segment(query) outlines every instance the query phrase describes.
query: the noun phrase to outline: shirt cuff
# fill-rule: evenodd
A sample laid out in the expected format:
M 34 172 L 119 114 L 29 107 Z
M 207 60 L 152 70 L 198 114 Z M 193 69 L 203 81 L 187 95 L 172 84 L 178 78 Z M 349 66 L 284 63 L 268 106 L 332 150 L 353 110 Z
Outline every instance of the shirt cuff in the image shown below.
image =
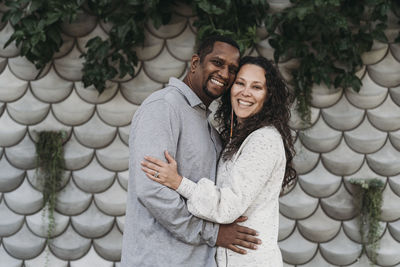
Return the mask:
M 194 191 L 197 184 L 194 182 L 184 177 L 183 178 L 179 186 L 176 190 L 179 194 L 187 199 L 189 199 Z

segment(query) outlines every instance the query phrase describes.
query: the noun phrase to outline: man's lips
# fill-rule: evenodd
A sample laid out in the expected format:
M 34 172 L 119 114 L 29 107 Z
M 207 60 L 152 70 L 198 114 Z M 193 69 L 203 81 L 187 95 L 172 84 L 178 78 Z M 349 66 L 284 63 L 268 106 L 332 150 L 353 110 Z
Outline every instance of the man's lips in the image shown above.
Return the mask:
M 210 82 L 218 86 L 222 87 L 226 85 L 227 84 L 214 78 L 212 78 L 211 77 Z

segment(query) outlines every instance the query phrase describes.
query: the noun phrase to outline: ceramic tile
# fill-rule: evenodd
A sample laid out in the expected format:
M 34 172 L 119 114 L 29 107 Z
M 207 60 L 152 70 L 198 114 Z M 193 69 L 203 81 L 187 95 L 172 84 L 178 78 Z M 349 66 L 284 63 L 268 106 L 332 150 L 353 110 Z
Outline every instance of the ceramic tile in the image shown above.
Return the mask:
M 122 247 L 122 235 L 120 231 L 115 227 L 107 234 L 107 235 L 101 238 L 93 240 L 93 244 L 95 249 L 97 253 L 107 260 L 112 261 L 116 261 L 120 260 Z
M 321 199 L 321 206 L 325 213 L 332 218 L 338 220 L 348 220 L 352 218 L 356 215 L 356 210 L 354 206 L 353 198 L 345 188 L 342 185 L 337 192 L 333 195 L 327 198 Z
M 2 243 L 4 247 L 9 254 L 15 258 L 20 259 L 30 259 L 37 256 L 41 253 L 44 248 L 46 241 L 45 239 L 36 236 L 30 232 L 28 228 L 24 225 L 18 232 L 10 237 L 4 237 Z
M 64 79 L 59 76 L 52 66 L 49 71 L 45 76 L 40 79 L 31 82 L 30 85 L 32 91 L 36 98 L 44 102 L 54 103 L 59 102 L 63 100 L 68 97 L 71 92 L 73 88 L 73 83 Z
M 81 214 L 76 216 L 72 216 L 71 219 L 72 225 L 75 231 L 81 235 L 87 238 L 98 238 L 103 236 L 110 231 L 114 223 L 114 217 L 106 215 L 97 208 L 93 201 L 88 209 Z
M 97 158 L 102 165 L 108 169 L 114 171 L 123 171 L 128 169 L 129 157 L 129 153 L 128 146 L 124 144 L 118 136 L 117 136 L 112 143 L 108 146 L 104 148 L 96 150 L 96 154 Z
M 82 71 L 84 59 L 80 57 L 81 55 L 81 50 L 80 52 L 76 44 L 68 54 L 61 58 L 57 59 L 54 60 L 54 67 L 58 74 L 64 79 L 71 81 L 77 81 L 82 79 Z
M 104 213 L 111 216 L 120 216 L 125 214 L 126 203 L 127 199 L 126 191 L 119 185 L 116 181 L 111 187 L 102 193 L 98 193 L 94 195 L 94 200 L 98 208 Z
M 289 238 L 288 238 L 278 243 L 280 247 L 283 259 L 286 263 L 300 265 L 298 264 L 303 264 L 311 260 L 317 251 L 318 245 L 303 238 L 300 234 L 297 229 L 296 229 Z
M 318 121 L 311 127 L 305 130 L 300 132 L 299 135 L 301 142 L 309 149 L 315 152 L 321 152 L 319 153 L 327 152 L 331 151 L 338 145 L 342 138 L 342 132 L 331 129 L 324 121 L 320 116 Z
M 400 62 L 396 60 L 393 56 L 391 52 L 388 52 L 384 59 L 376 64 L 368 66 L 368 70 L 369 74 L 374 81 L 382 86 L 387 87 L 394 87 L 400 85 L 400 77 L 398 74 L 400 71 Z
M 58 120 L 64 124 L 69 125 L 80 125 L 88 121 L 93 115 L 95 110 L 95 106 L 84 101 L 77 95 L 74 90 L 66 99 L 61 102 L 52 105 L 52 110 L 55 116 Z
M 91 244 L 91 240 L 78 235 L 70 225 L 65 232 L 61 235 L 51 240 L 49 245 L 52 252 L 55 256 L 62 260 L 76 260 L 80 258 L 86 254 L 90 248 Z
M 318 198 L 323 197 L 327 197 L 331 195 L 338 190 L 341 184 L 341 177 L 333 174 L 327 171 L 324 167 L 321 162 L 317 166 L 313 171 L 306 174 L 301 175 L 298 177 L 298 181 L 302 189 L 306 193 L 314 197 Z
M 359 125 L 363 119 L 365 111 L 355 107 L 350 104 L 344 96 L 336 104 L 331 107 L 322 110 L 321 112 L 324 119 L 328 125 L 334 129 L 340 130 L 344 130 L 344 131 L 353 129 Z
M 28 181 L 28 179 L 24 179 L 23 183 L 15 190 L 11 192 L 4 194 L 4 200 L 7 204 L 8 208 L 14 212 L 20 214 L 30 214 L 35 213 L 40 210 L 43 206 L 43 197 L 41 192 L 33 188 Z
M 116 135 L 116 128 L 106 124 L 101 120 L 99 118 L 97 114 L 94 114 L 91 119 L 84 124 L 74 128 L 74 133 L 77 140 L 83 145 L 87 147 L 94 148 L 99 148 L 104 147 L 110 144 Z
M 80 37 L 89 34 L 96 27 L 97 23 L 97 18 L 85 12 L 79 11 L 76 18 L 74 19 L 72 23 L 64 23 L 62 24 L 62 28 L 63 32 L 64 32 L 71 36 Z
M 149 78 L 143 70 L 141 70 L 134 79 L 130 81 L 125 83 L 121 83 L 121 92 L 126 99 L 132 103 L 136 105 L 140 105 L 150 94 L 164 87 L 161 83 L 155 82 Z
M 328 241 L 337 235 L 341 227 L 341 221 L 337 220 L 334 220 L 326 215 L 323 210 L 319 207 L 312 216 L 303 220 L 299 220 L 297 225 L 298 229 L 303 236 L 309 240 L 317 243 L 322 242 L 326 242 Z
M 7 206 L 4 201 L 0 201 L 0 217 L 2 218 L 0 221 L 0 237 L 5 237 L 14 235 L 14 234 L 20 230 L 24 222 L 24 216 L 20 215 L 17 214 L 11 211 Z
M 124 126 L 129 125 L 132 119 L 134 113 L 139 106 L 130 103 L 122 96 L 120 92 L 118 92 L 115 97 L 111 100 L 103 104 L 97 105 L 97 114 L 103 121 L 111 126 Z
M 307 217 L 314 213 L 318 206 L 318 199 L 312 197 L 308 195 L 303 192 L 298 184 L 289 192 L 291 193 L 281 197 L 279 201 L 280 213 L 285 216 L 292 219 L 302 219 Z
M 114 181 L 115 177 L 115 172 L 112 172 L 106 169 L 99 164 L 96 158 L 95 158 L 84 168 L 73 172 L 73 178 L 77 186 L 82 190 L 89 193 L 96 193 L 101 192 L 109 188 Z
M 0 32 L 0 48 L 1 46 L 0 53 L 0 57 L 3 57 L 8 58 L 17 56 L 20 52 L 14 41 L 9 44 L 6 48 L 4 46 L 14 32 L 14 28 L 12 27 L 11 23 L 7 22 Z
M 190 61 L 193 53 L 195 53 L 194 47 L 195 47 L 196 36 L 192 30 L 191 31 L 190 27 L 186 26 L 185 30 L 176 37 L 171 39 L 167 39 L 166 41 L 166 45 L 168 49 L 169 52 L 175 57 L 180 60 L 185 61 Z
M 80 214 L 88 208 L 92 200 L 92 194 L 84 192 L 77 187 L 71 179 L 68 184 L 58 193 L 56 206 L 56 210 L 64 215 L 76 215 Z
M 25 175 L 24 171 L 16 168 L 9 164 L 6 158 L 3 156 L 0 160 L 0 191 L 3 192 L 7 192 L 15 190 L 20 184 L 22 181 Z
M 383 131 L 394 131 L 400 129 L 400 106 L 393 102 L 392 97 L 388 97 L 383 104 L 376 108 L 371 110 L 367 110 L 367 115 L 370 122 L 377 128 Z
M 0 77 L 0 100 L 6 102 L 10 101 L 14 101 L 23 96 L 28 87 L 28 83 L 25 81 L 18 78 L 10 71 L 9 67 L 7 67 L 1 72 Z
M 12 58 L 8 59 L 8 66 L 13 74 L 17 77 L 22 80 L 28 81 L 39 79 L 47 74 L 51 66 L 50 64 L 47 64 L 42 71 L 36 68 L 34 64 L 29 61 L 28 60 L 28 59 L 24 57 L 19 56 Z
M 104 103 L 108 101 L 114 97 L 118 90 L 118 85 L 117 83 L 108 81 L 105 85 L 105 89 L 101 94 L 97 91 L 93 85 L 86 87 L 85 88 L 83 82 L 79 81 L 78 81 L 74 83 L 74 85 L 76 89 L 76 93 L 85 101 L 89 103 L 95 104 L 99 104 Z
M 41 121 L 45 118 L 49 111 L 50 105 L 40 101 L 35 97 L 33 95 L 30 90 L 27 90 L 23 97 L 14 102 L 7 104 L 7 110 L 12 119 L 19 123 L 26 125 L 30 125 L 39 123 Z
M 367 72 L 362 79 L 362 85 L 359 91 L 357 93 L 355 90 L 348 88 L 350 89 L 345 90 L 347 100 L 353 105 L 361 109 L 368 109 L 375 108 L 381 104 L 386 98 L 388 93 L 388 89 L 377 84 L 372 80 L 370 76 Z
M 332 240 L 326 243 L 320 244 L 320 249 L 321 253 L 325 259 L 329 262 L 333 264 L 340 265 L 347 265 L 351 263 L 355 262 L 361 253 L 362 249 L 361 245 L 351 240 L 345 235 L 343 231 L 339 231 L 341 232 Z

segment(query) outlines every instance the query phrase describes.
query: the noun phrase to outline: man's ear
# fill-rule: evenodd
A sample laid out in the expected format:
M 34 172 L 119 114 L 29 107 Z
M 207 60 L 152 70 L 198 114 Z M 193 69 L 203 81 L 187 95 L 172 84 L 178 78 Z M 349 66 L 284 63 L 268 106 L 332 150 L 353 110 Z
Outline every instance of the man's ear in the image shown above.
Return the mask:
M 193 72 L 191 73 L 195 72 L 195 69 L 199 66 L 200 62 L 200 58 L 197 54 L 193 54 L 195 55 L 192 55 L 190 68 L 190 72 Z

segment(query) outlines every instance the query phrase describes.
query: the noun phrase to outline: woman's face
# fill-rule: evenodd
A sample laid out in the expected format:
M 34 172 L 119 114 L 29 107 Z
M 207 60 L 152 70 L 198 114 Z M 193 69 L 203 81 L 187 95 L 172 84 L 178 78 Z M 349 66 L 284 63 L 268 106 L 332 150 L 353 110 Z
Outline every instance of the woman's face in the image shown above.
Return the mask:
M 256 65 L 252 64 L 246 64 L 242 66 L 237 74 L 236 79 L 231 89 L 231 103 L 234 111 L 239 123 L 240 123 L 247 118 L 257 113 L 261 110 L 265 100 L 267 96 L 267 91 L 265 73 L 264 69 Z

